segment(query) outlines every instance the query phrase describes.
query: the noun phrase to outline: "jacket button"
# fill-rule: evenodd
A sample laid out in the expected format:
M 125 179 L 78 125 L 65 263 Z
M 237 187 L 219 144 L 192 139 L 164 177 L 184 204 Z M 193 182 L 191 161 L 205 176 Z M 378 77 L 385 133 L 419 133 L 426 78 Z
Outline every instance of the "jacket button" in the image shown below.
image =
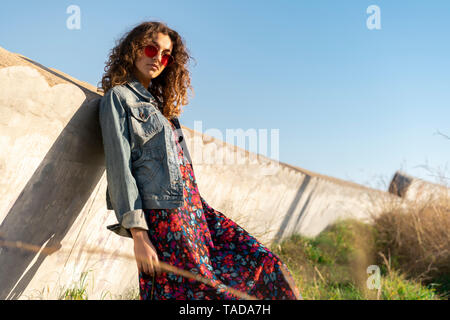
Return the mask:
M 183 138 L 181 135 L 178 140 L 178 142 L 180 142 L 184 139 Z

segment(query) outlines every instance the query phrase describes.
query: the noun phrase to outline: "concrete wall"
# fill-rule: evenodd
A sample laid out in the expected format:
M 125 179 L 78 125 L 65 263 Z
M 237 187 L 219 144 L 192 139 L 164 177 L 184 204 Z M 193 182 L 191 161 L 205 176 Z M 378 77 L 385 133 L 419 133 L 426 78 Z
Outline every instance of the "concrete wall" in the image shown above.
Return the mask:
M 401 171 L 397 171 L 393 177 L 389 186 L 389 192 L 403 198 L 404 199 L 419 205 L 436 201 L 443 201 L 443 199 L 450 199 L 450 189 L 443 184 L 431 183 L 427 181 L 413 177 Z
M 187 129 L 184 134 L 189 136 L 188 145 L 193 161 L 200 192 L 210 205 L 238 222 L 265 244 L 280 240 L 294 233 L 298 233 L 308 236 L 315 236 L 330 224 L 339 219 L 351 217 L 367 221 L 371 220 L 369 215 L 379 213 L 385 201 L 399 201 L 399 198 L 388 193 L 318 174 L 280 162 L 278 163 L 262 156 L 251 165 L 252 154 L 240 148 Z M 208 159 L 215 158 L 216 153 L 231 154 L 247 162 L 227 164 L 208 164 Z M 202 146 L 201 141 L 210 141 Z M 196 140 L 200 146 L 195 148 Z
M 0 158 L 0 238 L 9 241 L 22 241 L 42 248 L 41 252 L 36 252 L 3 247 L 0 252 L 0 299 L 24 299 L 33 297 L 54 298 L 58 296 L 58 289 L 78 280 L 82 271 L 92 270 L 87 279 L 95 275 L 95 287 L 91 297 L 100 298 L 102 292 L 122 293 L 123 289 L 137 282 L 137 270 L 134 262 L 116 258 L 116 254 L 133 252 L 132 240 L 119 237 L 106 230 L 105 226 L 115 222 L 113 211 L 107 212 L 103 201 L 106 189 L 103 150 L 98 126 L 96 98 L 95 88 L 77 81 L 66 75 L 44 67 L 22 56 L 12 54 L 0 48 L 0 137 L 2 152 Z M 111 254 L 87 254 L 79 251 L 87 248 L 107 249 Z M 50 255 L 43 253 L 44 248 L 60 248 Z
M 108 292 L 114 295 L 123 293 L 129 287 L 137 287 L 138 276 L 135 260 L 117 257 L 122 254 L 133 255 L 133 243 L 131 239 L 121 237 L 107 230 L 106 225 L 115 223 L 115 214 L 105 208 L 106 183 L 103 152 L 97 114 L 99 96 L 94 87 L 53 69 L 47 68 L 25 57 L 0 48 L 0 138 L 2 150 L 0 157 L 0 240 L 26 242 L 41 248 L 39 252 L 6 247 L 0 248 L 0 299 L 57 298 L 59 289 L 79 279 L 81 272 L 90 270 L 88 292 L 90 299 L 99 299 Z M 193 161 L 199 189 L 204 199 L 212 206 L 237 222 L 266 245 L 295 233 L 313 236 L 338 219 L 349 217 L 368 220 L 370 213 L 377 214 L 383 201 L 401 201 L 398 196 L 319 174 L 260 156 L 254 163 L 222 164 L 216 161 L 221 153 L 255 160 L 256 155 L 239 148 L 183 127 Z M 108 252 L 93 255 L 88 249 L 100 249 Z M 45 252 L 45 248 L 55 248 L 50 256 Z

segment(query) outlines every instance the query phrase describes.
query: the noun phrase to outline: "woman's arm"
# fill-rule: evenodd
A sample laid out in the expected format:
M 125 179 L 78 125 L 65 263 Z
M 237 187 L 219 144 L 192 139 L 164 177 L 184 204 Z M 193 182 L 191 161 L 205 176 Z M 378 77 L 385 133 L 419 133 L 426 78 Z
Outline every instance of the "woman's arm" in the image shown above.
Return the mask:
M 157 251 L 149 239 L 147 231 L 142 229 L 136 228 L 130 228 L 134 242 L 134 252 L 137 264 L 138 270 L 144 272 L 148 274 L 153 274 L 154 270 L 159 275 L 161 271 L 159 263 L 159 259 L 157 255 Z
M 106 164 L 107 178 L 110 199 L 118 220 L 119 224 L 129 232 L 134 241 L 134 252 L 137 264 L 138 270 L 150 274 L 154 271 L 160 273 L 158 256 L 155 248 L 148 238 L 148 228 L 142 207 L 142 203 L 135 179 L 131 170 L 131 151 L 127 115 L 118 93 L 111 90 L 102 98 L 100 104 L 99 117 L 102 133 Z
M 102 134 L 105 157 L 108 187 L 111 203 L 114 209 L 119 224 L 129 232 L 131 228 L 139 228 L 145 230 L 149 230 L 144 215 L 141 199 L 137 185 L 131 169 L 131 151 L 127 117 L 126 111 L 122 103 L 118 92 L 111 88 L 101 100 L 99 110 L 99 118 Z

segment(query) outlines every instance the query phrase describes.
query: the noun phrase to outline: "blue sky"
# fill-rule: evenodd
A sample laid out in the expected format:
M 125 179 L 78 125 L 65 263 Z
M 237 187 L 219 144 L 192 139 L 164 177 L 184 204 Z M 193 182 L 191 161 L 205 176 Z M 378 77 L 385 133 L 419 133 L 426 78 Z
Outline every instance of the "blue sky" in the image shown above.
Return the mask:
M 122 34 L 140 22 L 154 19 L 163 21 L 182 35 L 196 63 L 191 64 L 192 82 L 195 92 L 180 119 L 182 124 L 194 129 L 194 121 L 202 121 L 203 131 L 216 127 L 225 135 L 226 129 L 279 129 L 279 160 L 313 171 L 384 190 L 395 172 L 400 169 L 414 176 L 435 182 L 433 175 L 440 172 L 449 176 L 450 142 L 437 132 L 450 135 L 450 18 L 450 1 L 311 0 L 283 1 L 107 1 L 100 1 L 28 1 L 3 3 L 0 15 L 0 46 L 10 51 L 20 53 L 46 66 L 55 68 L 94 85 L 100 81 L 109 51 Z M 65 25 L 70 14 L 65 11 L 69 5 L 79 5 L 81 12 L 81 30 L 70 30 Z M 365 24 L 369 16 L 365 11 L 371 4 L 380 7 L 381 30 L 369 30 Z

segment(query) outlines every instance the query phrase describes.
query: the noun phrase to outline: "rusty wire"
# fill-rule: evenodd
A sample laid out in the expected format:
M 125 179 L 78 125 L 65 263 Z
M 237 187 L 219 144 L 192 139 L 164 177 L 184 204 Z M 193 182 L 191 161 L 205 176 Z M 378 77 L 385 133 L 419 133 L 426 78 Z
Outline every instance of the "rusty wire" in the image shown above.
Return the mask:
M 203 283 L 213 288 L 220 286 L 237 297 L 246 300 L 258 300 L 257 298 L 246 293 L 225 285 L 218 280 L 217 279 L 218 284 L 214 285 L 212 280 L 186 270 L 182 269 L 161 261 L 159 261 L 159 267 L 162 272 L 169 272 L 183 277 L 188 279 L 192 279 Z M 50 255 L 55 252 L 67 252 L 70 254 L 71 250 L 58 247 L 50 247 L 42 248 L 38 246 L 20 241 L 10 241 L 0 240 L 0 247 L 12 247 L 26 250 L 36 252 L 42 251 L 45 255 Z M 128 259 L 134 260 L 136 259 L 132 254 L 119 253 L 119 254 L 102 249 L 83 249 L 82 251 L 92 254 L 98 254 L 102 253 L 111 254 Z

